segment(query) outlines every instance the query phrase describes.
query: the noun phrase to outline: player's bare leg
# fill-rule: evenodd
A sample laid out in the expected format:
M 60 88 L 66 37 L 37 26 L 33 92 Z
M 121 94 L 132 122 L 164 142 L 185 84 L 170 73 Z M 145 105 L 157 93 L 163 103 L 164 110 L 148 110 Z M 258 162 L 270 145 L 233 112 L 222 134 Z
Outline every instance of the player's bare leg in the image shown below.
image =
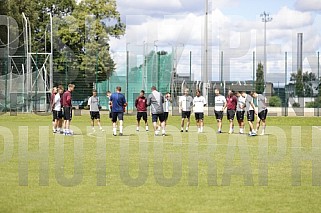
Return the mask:
M 218 133 L 221 133 L 222 125 L 222 120 L 218 119 L 217 122 L 218 129 Z
M 182 118 L 181 121 L 181 132 L 183 132 L 184 126 L 184 124 L 185 118 Z
M 158 135 L 159 133 L 157 122 L 153 122 L 153 126 L 155 135 Z
M 116 136 L 117 134 L 117 126 L 116 122 L 113 122 L 112 126 L 113 124 L 113 135 Z
M 262 130 L 261 135 L 264 135 L 265 134 L 266 124 L 266 120 L 261 120 L 262 122 Z
M 198 133 L 200 133 L 200 120 L 196 120 L 196 125 L 198 129 Z
M 228 120 L 230 121 L 230 126 L 229 124 L 230 131 L 229 129 L 229 134 L 233 133 L 234 129 L 234 123 L 233 119 Z
M 149 131 L 148 121 L 146 119 L 145 123 L 145 127 L 146 131 Z
M 104 131 L 101 125 L 100 119 L 97 119 L 97 123 L 100 129 L 100 131 Z
M 251 134 L 254 130 L 254 126 L 252 121 L 247 122 L 249 123 L 250 131 Z
M 186 132 L 188 132 L 190 124 L 190 118 L 187 118 L 186 130 L 185 128 Z
M 258 118 L 257 120 L 256 127 L 256 131 L 257 133 L 259 129 L 261 124 L 261 119 Z
M 239 126 L 239 130 L 240 128 L 239 133 L 242 134 L 244 133 L 244 121 L 243 120 L 239 120 L 238 122 Z
M 123 135 L 123 120 L 120 120 L 119 123 L 119 131 L 120 135 Z
M 91 125 L 93 132 L 95 132 L 94 125 L 94 119 L 91 120 Z
M 165 121 L 161 122 L 162 132 L 162 136 L 165 136 L 166 132 L 165 131 L 165 122 L 163 122 Z

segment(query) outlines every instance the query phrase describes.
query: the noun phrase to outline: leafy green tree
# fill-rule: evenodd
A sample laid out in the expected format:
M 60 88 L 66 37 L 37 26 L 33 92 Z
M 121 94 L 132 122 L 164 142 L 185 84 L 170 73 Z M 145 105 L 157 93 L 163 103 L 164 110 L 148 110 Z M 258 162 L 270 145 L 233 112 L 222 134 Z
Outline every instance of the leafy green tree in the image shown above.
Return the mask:
M 7 39 L 7 31 L 6 26 L 1 25 L 0 28 L 0 33 L 1 31 L 0 36 L 0 47 L 4 46 L 3 45 L 2 43 L 6 43 Z M 7 15 L 8 10 L 7 9 L 7 1 L 0 1 L 0 15 Z
M 121 22 L 120 15 L 117 9 L 116 0 L 110 0 L 106 1 L 100 0 L 84 0 L 77 4 L 72 14 L 72 17 L 68 17 L 64 19 L 59 23 L 59 27 L 57 35 L 61 39 L 62 43 L 60 46 L 62 52 L 66 51 L 66 46 L 77 56 L 75 60 L 78 64 L 77 70 L 79 73 L 77 80 L 91 86 L 93 82 L 97 82 L 105 80 L 111 76 L 115 69 L 115 64 L 110 55 L 109 49 L 110 49 L 109 43 L 110 37 L 114 37 L 118 38 L 125 33 L 125 25 Z
M 290 80 L 293 81 L 295 81 L 295 91 L 297 96 L 301 97 L 305 96 L 310 97 L 308 96 L 313 96 L 313 94 L 312 81 L 316 81 L 317 79 L 316 75 L 314 73 L 306 71 L 307 72 L 302 73 L 302 71 L 300 70 L 296 73 L 292 73 L 291 76 Z
M 262 63 L 260 62 L 258 65 L 256 72 L 256 88 L 255 88 L 257 93 L 263 93 L 264 91 L 264 71 Z

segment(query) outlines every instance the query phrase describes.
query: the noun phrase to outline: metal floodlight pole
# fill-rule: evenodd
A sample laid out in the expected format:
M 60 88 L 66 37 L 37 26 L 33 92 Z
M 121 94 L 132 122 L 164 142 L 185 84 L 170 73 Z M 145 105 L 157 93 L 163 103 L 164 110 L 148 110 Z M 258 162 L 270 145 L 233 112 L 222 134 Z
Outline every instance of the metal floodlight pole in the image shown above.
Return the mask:
M 157 88 L 159 91 L 159 71 L 160 65 L 159 67 L 160 59 L 159 61 L 160 57 L 159 57 L 160 55 L 158 53 L 158 48 L 157 44 L 158 40 L 155 40 L 154 43 L 155 50 L 155 54 L 156 60 L 155 60 L 154 60 L 154 56 L 153 59 L 154 61 L 156 61 L 156 67 L 153 63 L 153 71 L 155 70 L 157 71 L 152 73 L 155 73 L 157 77 L 156 82 Z M 155 68 L 157 69 L 154 69 Z
M 96 59 L 95 74 L 95 89 L 98 90 L 97 84 L 98 82 L 98 63 L 99 57 L 98 59 L 99 55 L 98 51 L 97 51 L 96 55 Z
M 49 73 L 50 79 L 50 83 L 49 87 L 52 88 L 53 88 L 53 22 L 52 15 L 50 12 L 50 40 L 51 44 L 50 49 L 51 50 L 50 53 L 50 75 Z
M 266 30 L 267 22 L 271 22 L 272 21 L 272 17 L 270 17 L 269 13 L 266 13 L 265 11 L 259 16 L 262 17 L 262 22 L 264 22 L 264 85 L 266 88 L 266 84 L 267 68 L 267 59 L 266 42 Z
M 126 43 L 126 93 L 127 103 L 128 103 L 129 99 L 129 52 L 128 47 L 130 43 Z M 127 105 L 127 108 L 126 109 L 128 115 L 128 106 L 129 108 L 128 104 Z
M 205 78 L 203 78 L 203 82 L 207 82 L 209 80 L 208 77 L 208 59 L 209 61 L 208 54 L 208 22 L 209 16 L 208 18 L 209 10 L 209 0 L 205 0 L 205 33 L 204 31 L 205 35 L 204 37 L 205 41 L 204 40 L 205 44 L 205 54 L 204 52 L 205 56 L 204 65 L 205 65 L 205 69 L 203 70 L 206 72 L 202 74 L 205 74 Z
M 255 58 L 255 51 L 253 51 L 253 71 L 252 76 L 253 74 L 252 79 L 252 83 L 253 91 L 255 91 L 255 71 L 256 67 Z
M 192 86 L 192 51 L 190 51 L 189 64 L 190 69 L 189 72 L 190 70 L 189 74 L 190 88 L 191 90 Z
M 288 111 L 287 113 L 288 109 L 288 93 L 286 89 L 287 81 L 287 73 L 288 69 L 287 62 L 288 56 L 286 51 L 285 53 L 285 116 L 288 116 Z
M 320 52 L 318 52 L 318 99 L 319 97 L 320 98 Z M 317 112 L 319 118 L 320 115 L 320 105 L 319 107 L 320 103 L 320 99 L 319 99 L 318 107 L 318 114 Z

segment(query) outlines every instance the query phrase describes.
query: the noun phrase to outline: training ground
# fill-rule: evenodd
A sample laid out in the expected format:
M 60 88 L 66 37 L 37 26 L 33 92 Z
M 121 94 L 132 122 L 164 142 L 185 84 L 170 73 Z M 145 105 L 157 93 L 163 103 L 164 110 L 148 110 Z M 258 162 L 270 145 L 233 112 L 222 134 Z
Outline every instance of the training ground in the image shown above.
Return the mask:
M 166 137 L 154 136 L 153 131 L 145 132 L 143 126 L 137 134 L 135 130 L 135 116 L 125 116 L 124 136 L 112 136 L 111 123 L 107 115 L 102 115 L 102 121 L 105 131 L 92 134 L 89 115 L 74 116 L 72 123 L 74 136 L 53 135 L 51 129 L 51 116 L 43 116 L 31 114 L 12 116 L 5 114 L 0 117 L 0 212 L 320 212 L 321 186 L 321 120 L 316 117 L 271 117 L 267 119 L 266 135 L 253 137 L 238 134 L 238 129 L 236 125 L 234 134 L 229 135 L 226 117 L 224 118 L 222 134 L 216 135 L 216 122 L 213 116 L 206 116 L 204 133 L 198 134 L 193 115 L 190 132 L 180 133 L 180 116 L 169 117 Z

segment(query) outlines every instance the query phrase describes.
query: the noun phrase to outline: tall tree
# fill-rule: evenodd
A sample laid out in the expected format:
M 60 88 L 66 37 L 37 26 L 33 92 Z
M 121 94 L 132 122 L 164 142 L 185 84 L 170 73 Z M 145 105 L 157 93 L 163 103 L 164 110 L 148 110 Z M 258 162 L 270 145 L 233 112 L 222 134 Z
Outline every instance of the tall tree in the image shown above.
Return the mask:
M 75 54 L 75 60 L 78 68 L 77 70 L 78 74 L 77 81 L 85 85 L 83 86 L 92 87 L 92 83 L 105 80 L 111 76 L 115 69 L 115 64 L 110 55 L 109 49 L 110 49 L 109 43 L 110 37 L 115 37 L 117 38 L 124 34 L 125 30 L 125 26 L 121 21 L 115 0 L 82 0 L 75 8 L 72 17 L 68 17 L 59 24 L 57 35 L 61 40 L 64 45 L 60 47 L 62 52 L 66 51 L 66 47 Z
M 292 73 L 291 76 L 290 80 L 295 81 L 295 94 L 299 97 L 303 97 L 304 95 L 304 87 L 302 71 L 300 68 L 297 73 Z
M 293 81 L 295 81 L 295 91 L 297 96 L 301 97 L 306 96 L 306 97 L 313 96 L 313 87 L 312 82 L 317 80 L 317 75 L 316 77 L 315 73 L 309 72 L 307 71 L 303 73 L 301 72 L 303 71 L 299 70 L 298 73 L 292 73 L 291 76 L 290 80 Z
M 264 91 L 264 85 L 265 87 L 264 82 L 265 84 L 264 77 L 264 72 L 262 63 L 260 62 L 258 65 L 258 66 L 256 70 L 256 88 L 255 88 L 257 93 L 263 93 Z

